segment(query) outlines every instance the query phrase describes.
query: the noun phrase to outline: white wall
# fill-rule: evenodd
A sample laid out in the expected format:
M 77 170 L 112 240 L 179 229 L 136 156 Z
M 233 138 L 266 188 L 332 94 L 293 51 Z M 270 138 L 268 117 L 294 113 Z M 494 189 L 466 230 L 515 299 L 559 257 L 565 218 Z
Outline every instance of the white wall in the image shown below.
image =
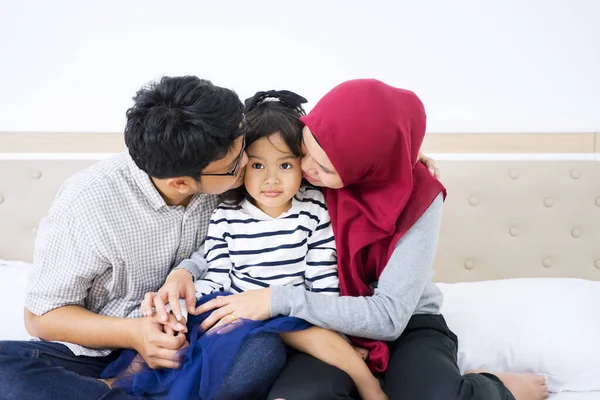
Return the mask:
M 0 131 L 123 131 L 124 115 L 136 90 L 143 84 L 162 75 L 194 74 L 235 90 L 244 98 L 261 89 L 282 88 L 295 90 L 313 102 L 342 80 L 358 77 L 373 77 L 416 91 L 427 104 L 430 132 L 600 131 L 600 1 L 594 0 L 408 0 L 330 1 L 324 0 L 286 1 L 258 1 L 70 0 L 38 1 L 0 0 Z

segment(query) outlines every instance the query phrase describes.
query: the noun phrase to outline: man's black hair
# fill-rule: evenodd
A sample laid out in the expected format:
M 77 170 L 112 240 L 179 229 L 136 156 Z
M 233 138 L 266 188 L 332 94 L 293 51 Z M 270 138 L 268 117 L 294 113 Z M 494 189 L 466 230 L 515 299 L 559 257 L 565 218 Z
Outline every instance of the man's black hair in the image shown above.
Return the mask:
M 201 172 L 207 165 L 226 156 L 234 146 L 235 140 L 242 133 L 240 129 L 244 105 L 234 91 L 213 85 L 210 81 L 193 76 L 165 77 L 145 86 L 136 93 L 133 106 L 126 112 L 125 142 L 132 158 L 138 167 L 152 177 L 161 179 L 186 176 L 199 180 Z

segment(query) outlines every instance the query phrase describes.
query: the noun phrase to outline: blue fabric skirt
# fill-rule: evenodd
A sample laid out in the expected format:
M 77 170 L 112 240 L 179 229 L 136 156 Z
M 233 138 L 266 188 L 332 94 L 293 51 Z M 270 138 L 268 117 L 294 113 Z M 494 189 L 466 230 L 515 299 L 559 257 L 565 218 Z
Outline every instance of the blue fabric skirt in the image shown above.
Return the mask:
M 239 319 L 232 323 L 206 332 L 201 330 L 200 325 L 213 311 L 196 316 L 189 315 L 187 325 L 188 329 L 187 338 L 190 346 L 182 351 L 182 365 L 180 369 L 160 369 L 154 370 L 142 363 L 135 368 L 135 374 L 129 369 L 138 354 L 135 350 L 124 350 L 118 359 L 107 366 L 100 376 L 104 379 L 118 377 L 112 386 L 124 388 L 130 395 L 145 396 L 164 395 L 166 399 L 192 399 L 207 400 L 212 399 L 219 390 L 230 369 L 243 342 L 247 338 L 260 333 L 276 334 L 307 329 L 312 326 L 303 320 L 292 317 L 278 317 L 262 321 Z M 197 306 L 219 296 L 229 295 L 220 292 L 205 296 L 198 301 Z

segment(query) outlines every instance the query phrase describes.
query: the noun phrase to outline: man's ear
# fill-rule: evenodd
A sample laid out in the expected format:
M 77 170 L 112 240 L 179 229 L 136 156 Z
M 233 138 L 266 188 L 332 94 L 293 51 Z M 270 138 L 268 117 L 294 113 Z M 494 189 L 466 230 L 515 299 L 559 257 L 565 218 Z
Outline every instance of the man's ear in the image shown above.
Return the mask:
M 171 178 L 167 179 L 168 186 L 175 190 L 179 193 L 183 195 L 187 195 L 192 192 L 193 192 L 196 185 L 196 183 L 193 178 L 184 176 L 180 177 Z

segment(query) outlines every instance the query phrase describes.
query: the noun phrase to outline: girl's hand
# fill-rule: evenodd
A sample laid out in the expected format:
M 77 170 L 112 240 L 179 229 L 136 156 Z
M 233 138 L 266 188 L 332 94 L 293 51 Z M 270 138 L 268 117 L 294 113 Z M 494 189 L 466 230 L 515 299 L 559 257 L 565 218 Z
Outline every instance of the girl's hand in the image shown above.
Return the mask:
M 205 332 L 212 328 L 231 323 L 240 318 L 254 320 L 264 320 L 270 318 L 270 312 L 271 292 L 269 287 L 264 289 L 250 290 L 239 294 L 228 296 L 218 297 L 204 304 L 197 307 L 194 314 L 198 315 L 208 311 L 214 310 L 212 314 L 200 325 Z
M 168 311 L 165 304 L 170 304 L 173 313 L 178 321 L 185 321 L 182 314 L 179 299 L 184 299 L 189 313 L 193 314 L 196 303 L 195 295 L 196 293 L 192 275 L 186 270 L 181 269 L 171 272 L 163 286 L 156 292 L 146 293 L 144 299 L 141 304 L 141 311 L 144 316 L 151 316 L 156 312 L 161 323 L 166 324 L 168 320 Z
M 183 334 L 187 333 L 186 319 L 184 318 L 179 322 L 171 312 L 168 316 L 168 320 L 163 326 L 163 331 L 167 334 L 172 336 L 176 336 L 178 334 Z

